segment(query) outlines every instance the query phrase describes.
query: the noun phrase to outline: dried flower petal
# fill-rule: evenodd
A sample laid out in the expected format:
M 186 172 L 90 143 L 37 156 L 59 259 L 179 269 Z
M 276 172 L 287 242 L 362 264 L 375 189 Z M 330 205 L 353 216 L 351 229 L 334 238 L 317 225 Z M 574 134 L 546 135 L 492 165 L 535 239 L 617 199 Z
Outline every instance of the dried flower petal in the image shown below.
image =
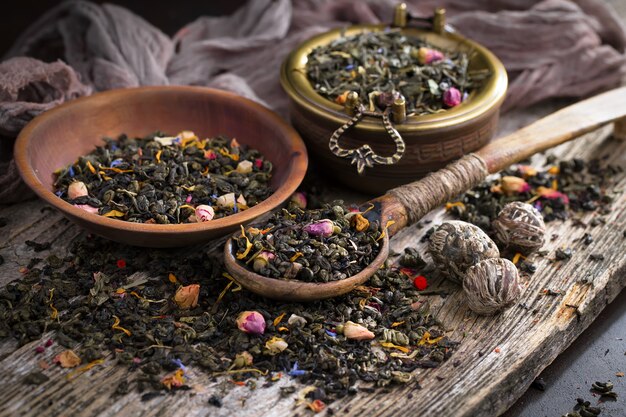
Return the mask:
M 214 208 L 208 205 L 200 205 L 195 208 L 195 213 L 196 221 L 199 222 L 204 222 L 209 221 L 213 219 L 215 214 Z
M 97 214 L 98 214 L 99 210 L 100 209 L 91 206 L 87 204 L 74 204 L 74 207 L 76 207 L 90 213 Z
M 423 276 L 419 275 L 414 278 L 414 285 L 416 289 L 421 291 L 426 289 L 428 287 L 428 283 L 427 279 Z
M 174 373 L 167 375 L 161 379 L 161 383 L 169 390 L 173 388 L 180 387 L 184 385 L 184 371 L 181 369 L 177 369 Z
M 355 323 L 351 321 L 347 321 L 343 326 L 343 332 L 344 336 L 348 339 L 359 340 L 369 340 L 375 337 L 374 333 L 369 330 L 365 327 L 359 324 Z
M 252 172 L 253 164 L 251 161 L 245 160 L 240 162 L 239 162 L 236 168 L 237 173 L 246 174 Z
M 259 312 L 255 311 L 245 311 L 240 313 L 236 321 L 238 328 L 243 332 L 256 335 L 260 335 L 264 333 L 266 324 L 263 316 Z
M 322 400 L 318 399 L 317 399 L 313 401 L 307 404 L 307 405 L 310 409 L 316 413 L 318 413 L 324 410 L 326 406 L 326 405 Z
M 59 363 L 60 366 L 64 368 L 72 368 L 77 366 L 81 363 L 81 359 L 71 350 L 67 350 L 55 356 L 53 360 L 54 363 Z
M 275 336 L 266 342 L 265 346 L 268 350 L 271 355 L 275 355 L 283 351 L 288 347 L 288 343 L 283 339 Z
M 187 309 L 196 307 L 198 303 L 199 293 L 200 289 L 200 285 L 196 284 L 191 284 L 191 285 L 179 287 L 174 297 L 174 300 L 179 307 L 183 309 Z
M 370 224 L 368 220 L 358 212 L 350 217 L 350 224 L 356 231 L 361 232 L 362 232 L 368 229 Z
M 88 196 L 88 191 L 86 186 L 83 182 L 79 181 L 76 181 L 71 183 L 68 187 L 68 198 L 70 199 L 74 199 L 85 196 Z
M 230 208 L 234 207 L 235 201 L 235 194 L 233 193 L 227 193 L 217 198 L 216 201 L 217 206 L 223 208 Z
M 292 314 L 289 318 L 287 322 L 290 326 L 295 327 L 302 327 L 306 325 L 307 324 L 307 320 L 305 318 L 295 314 Z

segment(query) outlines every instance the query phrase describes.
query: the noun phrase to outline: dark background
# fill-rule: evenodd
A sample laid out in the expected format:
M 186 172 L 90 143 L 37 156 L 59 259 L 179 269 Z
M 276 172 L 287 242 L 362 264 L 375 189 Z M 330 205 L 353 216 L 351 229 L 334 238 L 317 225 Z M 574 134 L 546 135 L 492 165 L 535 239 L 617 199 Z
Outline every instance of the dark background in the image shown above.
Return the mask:
M 203 15 L 220 15 L 229 14 L 247 2 L 244 0 L 238 0 L 218 1 L 214 0 L 194 1 L 174 0 L 176 1 L 144 0 L 122 1 L 100 1 L 96 0 L 92 2 L 99 4 L 106 3 L 117 4 L 129 9 L 166 33 L 171 36 L 188 23 Z M 46 11 L 63 1 L 25 0 L 16 0 L 9 3 L 3 2 L 2 20 L 0 24 L 0 56 L 5 54 L 22 31 L 25 29 Z

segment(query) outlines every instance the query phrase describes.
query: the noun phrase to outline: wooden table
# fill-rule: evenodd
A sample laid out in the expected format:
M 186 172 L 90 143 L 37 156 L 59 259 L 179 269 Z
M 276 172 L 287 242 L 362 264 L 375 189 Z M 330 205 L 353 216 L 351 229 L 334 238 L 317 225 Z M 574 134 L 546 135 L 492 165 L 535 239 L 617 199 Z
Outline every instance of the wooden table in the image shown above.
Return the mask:
M 518 305 L 495 317 L 478 317 L 469 310 L 458 287 L 441 280 L 432 281 L 431 288 L 445 288 L 452 294 L 447 297 L 427 296 L 431 309 L 453 340 L 462 341 L 459 350 L 438 369 L 416 371 L 416 379 L 423 388 L 418 391 L 413 383 L 386 393 L 363 393 L 342 399 L 329 406 L 340 415 L 492 416 L 502 413 L 524 392 L 535 377 L 587 327 L 602 310 L 626 286 L 626 195 L 622 192 L 626 186 L 626 173 L 622 173 L 615 179 L 613 211 L 604 217 L 606 222 L 595 227 L 588 225 L 597 213 L 589 213 L 568 221 L 549 223 L 547 236 L 555 236 L 544 247 L 549 255 L 535 258 L 538 271 L 525 281 L 521 304 L 527 305 L 528 310 Z M 127 371 L 110 360 L 70 381 L 65 378 L 66 371 L 56 367 L 46 370 L 51 381 L 35 387 L 22 384 L 20 380 L 37 365 L 40 356 L 33 355 L 35 343 L 18 348 L 13 341 L 1 341 L 0 348 L 2 387 L 0 391 L 0 416 L 57 416 L 74 415 L 87 416 L 136 415 L 215 416 L 305 415 L 311 412 L 295 404 L 294 397 L 279 397 L 279 386 L 294 383 L 286 378 L 269 388 L 252 391 L 245 387 L 236 387 L 225 396 L 223 408 L 208 405 L 208 398 L 220 386 L 198 371 L 194 374 L 194 381 L 204 387 L 204 392 L 162 396 L 143 403 L 136 392 L 111 400 L 120 375 Z M 19 268 L 26 265 L 33 254 L 25 240 L 53 241 L 51 249 L 36 255 L 44 259 L 48 253 L 63 254 L 71 240 L 83 232 L 54 211 L 43 210 L 44 204 L 39 199 L 22 204 L 0 207 L 0 217 L 7 217 L 11 222 L 1 230 L 0 251 L 6 262 L 0 266 L 0 286 L 20 277 Z M 606 156 L 608 163 L 626 168 L 626 142 L 611 138 L 607 127 L 556 149 L 552 153 L 562 158 L 580 157 L 586 159 Z M 507 133 L 550 111 L 563 103 L 550 103 L 504 117 L 501 130 Z M 417 246 L 423 254 L 425 249 L 419 241 L 425 230 L 413 226 L 394 237 L 392 249 L 399 252 L 406 246 Z M 553 262 L 555 249 L 562 247 L 572 248 L 575 255 L 567 262 Z M 328 190 L 328 196 L 340 195 L 348 200 L 363 201 L 368 198 L 340 188 Z M 560 289 L 564 295 L 552 298 L 541 293 L 544 288 Z M 445 214 L 441 208 L 429 214 L 428 219 L 438 223 Z M 588 231 L 595 241 L 587 248 L 579 239 Z M 590 253 L 604 253 L 604 261 L 589 261 Z M 50 358 L 61 351 L 59 347 L 44 354 Z M 207 246 L 218 248 L 222 242 L 215 242 Z
M 416 378 L 423 388 L 419 391 L 412 385 L 395 389 L 389 393 L 359 394 L 330 404 L 336 415 L 357 416 L 491 416 L 500 414 L 515 402 L 536 376 L 586 328 L 626 285 L 626 194 L 626 172 L 616 178 L 616 197 L 611 214 L 605 217 L 606 223 L 596 227 L 575 225 L 570 221 L 549 223 L 548 234 L 558 236 L 546 244 L 547 257 L 537 259 L 538 270 L 526 282 L 522 302 L 537 313 L 532 313 L 518 306 L 495 318 L 480 318 L 469 311 L 458 288 L 441 281 L 432 282 L 430 286 L 447 288 L 453 294 L 444 299 L 438 296 L 428 297 L 433 311 L 452 339 L 462 341 L 458 351 L 441 368 L 416 371 Z M 17 349 L 14 341 L 0 341 L 0 417 L 17 416 L 192 416 L 256 416 L 311 415 L 310 411 L 295 406 L 294 397 L 279 398 L 279 386 L 289 383 L 286 378 L 269 388 L 252 391 L 245 387 L 236 387 L 225 397 L 223 407 L 217 408 L 208 404 L 208 397 L 218 388 L 204 375 L 196 371 L 193 378 L 206 389 L 204 393 L 181 392 L 176 395 L 160 396 L 148 402 L 141 402 L 136 392 L 112 400 L 112 394 L 126 367 L 116 367 L 111 360 L 69 382 L 65 378 L 66 371 L 54 366 L 45 372 L 51 379 L 44 385 L 35 387 L 22 384 L 20 380 L 36 366 L 40 357 L 33 354 L 35 342 Z M 0 207 L 0 217 L 7 217 L 11 222 L 0 230 L 0 253 L 6 261 L 0 267 L 0 286 L 21 277 L 19 268 L 26 265 L 34 254 L 24 241 L 53 241 L 51 249 L 36 255 L 43 258 L 51 253 L 63 256 L 70 241 L 83 232 L 54 211 L 42 211 L 44 205 L 39 199 L 22 204 Z M 556 149 L 553 153 L 561 158 L 580 157 L 587 159 L 608 155 L 611 163 L 626 168 L 626 143 L 609 138 L 605 128 Z M 563 105 L 557 101 L 503 116 L 500 133 L 510 132 Z M 423 254 L 424 246 L 418 242 L 425 231 L 412 226 L 393 238 L 392 250 L 400 251 L 407 246 L 418 246 Z M 361 202 L 370 198 L 339 188 L 331 188 L 327 194 L 335 197 L 340 196 L 348 201 Z M 558 247 L 571 247 L 575 254 L 567 263 L 551 264 Z M 557 288 L 565 291 L 561 297 L 547 297 L 541 294 L 543 288 Z M 626 16 L 626 0 L 610 0 L 622 17 Z M 595 241 L 586 248 L 579 239 L 587 232 L 591 233 Z M 437 223 L 444 216 L 443 210 L 435 210 L 427 218 Z M 589 262 L 590 253 L 603 253 L 605 260 Z M 44 354 L 49 360 L 62 349 L 58 347 Z M 588 225 L 594 213 L 579 218 Z M 210 245 L 218 248 L 221 242 Z

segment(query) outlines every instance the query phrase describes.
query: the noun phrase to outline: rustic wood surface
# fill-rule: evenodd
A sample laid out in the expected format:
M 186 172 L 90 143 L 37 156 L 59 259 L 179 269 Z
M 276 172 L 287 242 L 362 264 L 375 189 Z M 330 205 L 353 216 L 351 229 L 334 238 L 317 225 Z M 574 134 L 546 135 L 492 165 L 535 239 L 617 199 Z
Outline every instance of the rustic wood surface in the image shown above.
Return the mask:
M 493 416 L 502 413 L 527 389 L 533 379 L 589 325 L 599 313 L 626 286 L 626 241 L 623 232 L 626 227 L 626 198 L 623 192 L 626 182 L 626 174 L 621 174 L 616 180 L 613 211 L 600 226 L 574 226 L 572 221 L 548 223 L 548 234 L 559 235 L 544 246 L 549 252 L 547 257 L 537 259 L 538 271 L 527 279 L 522 301 L 531 311 L 515 306 L 497 318 L 480 318 L 469 311 L 458 288 L 444 282 L 431 282 L 432 287 L 448 288 L 453 294 L 445 298 L 438 296 L 428 297 L 433 312 L 449 331 L 451 337 L 462 341 L 459 350 L 441 368 L 417 371 L 416 377 L 423 389 L 417 390 L 414 385 L 374 394 L 362 393 L 330 404 L 336 415 L 373 416 L 411 415 L 434 416 Z M 11 416 L 178 416 L 304 416 L 313 414 L 297 404 L 294 397 L 280 398 L 278 387 L 294 383 L 285 378 L 268 389 L 252 391 L 245 387 L 230 387 L 222 408 L 216 408 L 206 403 L 211 394 L 225 392 L 225 382 L 210 382 L 206 376 L 195 372 L 192 377 L 198 389 L 141 402 L 137 393 L 114 399 L 112 394 L 126 369 L 108 361 L 70 381 L 65 378 L 67 371 L 52 367 L 45 372 L 51 379 L 43 385 L 35 387 L 22 384 L 20 380 L 37 365 L 33 343 L 17 349 L 14 341 L 0 341 L 0 417 Z M 0 253 L 6 261 L 0 268 L 0 286 L 20 277 L 19 267 L 27 264 L 33 253 L 24 240 L 55 241 L 49 253 L 64 254 L 69 242 L 83 232 L 54 211 L 43 210 L 44 203 L 37 200 L 15 206 L 0 206 L 0 217 L 8 217 L 11 223 L 0 230 Z M 582 157 L 586 159 L 607 155 L 612 163 L 626 167 L 626 142 L 608 138 L 606 128 L 556 149 L 553 153 L 562 157 Z M 502 117 L 500 131 L 507 134 L 554 110 L 559 105 L 549 104 Z M 417 245 L 425 229 L 411 227 L 393 238 L 392 245 L 394 250 Z M 575 252 L 567 263 L 553 263 L 554 251 L 560 247 L 571 247 Z M 358 203 L 371 197 L 335 188 L 330 193 Z M 626 0 L 609 0 L 621 16 L 626 17 Z M 564 296 L 550 297 L 539 294 L 545 288 L 564 290 Z M 594 241 L 588 248 L 578 240 L 586 231 L 593 235 Z M 442 218 L 442 210 L 436 210 L 427 217 L 435 222 Z M 48 361 L 62 349 L 56 347 L 43 354 Z M 590 253 L 603 253 L 604 261 L 589 261 Z M 589 214 L 580 218 L 587 225 L 595 214 Z M 221 242 L 212 244 L 218 251 Z
M 626 196 L 622 192 L 626 184 L 626 173 L 615 178 L 613 211 L 605 217 L 606 223 L 593 227 L 588 224 L 597 213 L 590 213 L 573 220 L 548 223 L 548 236 L 556 236 L 545 245 L 548 255 L 536 258 L 537 272 L 524 278 L 525 289 L 521 301 L 528 309 L 518 305 L 494 318 L 479 317 L 468 310 L 459 287 L 440 280 L 431 281 L 431 289 L 442 288 L 451 293 L 448 297 L 424 296 L 431 304 L 431 310 L 441 322 L 451 338 L 462 342 L 454 356 L 438 369 L 416 371 L 416 379 L 423 389 L 418 390 L 414 384 L 394 389 L 387 393 L 361 393 L 329 405 L 339 415 L 359 415 L 490 416 L 502 413 L 525 391 L 533 379 L 588 326 L 599 313 L 626 286 L 626 240 L 622 232 L 626 229 Z M 49 360 L 63 349 L 55 346 L 42 355 L 34 355 L 35 342 L 17 349 L 13 341 L 1 341 L 0 348 L 2 387 L 0 391 L 0 416 L 92 416 L 133 415 L 216 416 L 304 415 L 312 413 L 296 403 L 296 396 L 280 397 L 278 387 L 297 383 L 286 376 L 268 389 L 251 390 L 246 387 L 234 387 L 221 379 L 215 382 L 198 370 L 192 373 L 191 383 L 196 389 L 141 402 L 136 392 L 113 399 L 112 394 L 121 376 L 127 371 L 110 360 L 71 380 L 66 379 L 67 371 L 56 367 L 44 371 L 51 380 L 37 387 L 24 385 L 21 380 L 30 370 L 37 369 L 40 358 Z M 1 230 L 0 251 L 6 262 L 0 266 L 0 286 L 20 277 L 19 268 L 26 265 L 34 254 L 24 241 L 54 241 L 50 253 L 63 254 L 70 241 L 83 232 L 53 210 L 46 210 L 43 202 L 37 200 L 18 205 L 0 207 L 0 215 L 11 222 Z M 610 126 L 555 149 L 552 153 L 560 157 L 607 158 L 606 162 L 626 168 L 626 142 L 611 138 Z M 545 105 L 504 118 L 502 131 L 510 131 L 552 110 L 553 106 Z M 410 245 L 425 248 L 418 242 L 426 229 L 414 226 L 400 232 L 392 241 L 392 250 L 399 251 Z M 554 251 L 562 246 L 574 249 L 574 255 L 568 262 L 554 261 Z M 213 393 L 225 394 L 223 408 L 216 408 L 207 403 Z M 586 231 L 593 235 L 594 241 L 588 248 L 579 240 Z M 427 219 L 437 223 L 445 215 L 441 209 L 429 214 Z M 362 201 L 366 197 L 335 189 L 329 191 Z M 563 291 L 563 296 L 550 297 L 540 293 L 545 288 Z M 590 253 L 602 253 L 606 258 L 601 261 L 590 261 Z M 206 246 L 219 252 L 221 241 Z M 41 252 L 36 256 L 44 258 L 49 253 Z

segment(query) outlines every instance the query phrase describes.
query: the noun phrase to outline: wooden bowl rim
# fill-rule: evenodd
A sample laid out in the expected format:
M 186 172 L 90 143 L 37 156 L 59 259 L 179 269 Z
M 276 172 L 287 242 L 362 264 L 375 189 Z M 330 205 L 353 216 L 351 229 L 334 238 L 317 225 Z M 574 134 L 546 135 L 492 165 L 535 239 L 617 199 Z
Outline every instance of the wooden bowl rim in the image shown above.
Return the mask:
M 492 72 L 486 84 L 472 100 L 441 113 L 408 117 L 405 122 L 393 126 L 402 133 L 447 128 L 468 123 L 494 108 L 499 108 L 504 100 L 508 85 L 507 72 L 500 60 L 484 46 L 463 36 L 456 32 L 447 32 L 442 35 L 412 27 L 404 27 L 401 32 L 449 39 L 469 46 L 484 58 Z M 374 31 L 383 31 L 389 24 L 358 24 L 345 27 L 332 29 L 312 37 L 300 43 L 285 59 L 282 64 L 280 81 L 283 88 L 289 96 L 291 101 L 303 108 L 303 110 L 340 126 L 352 118 L 344 113 L 341 106 L 323 97 L 313 90 L 299 64 L 315 46 L 329 43 L 343 34 L 347 36 L 367 30 Z M 360 130 L 385 132 L 379 120 L 366 117 L 354 128 Z
M 18 170 L 24 181 L 38 196 L 54 207 L 69 216 L 103 228 L 126 232 L 157 233 L 161 235 L 175 235 L 183 233 L 196 233 L 229 228 L 252 220 L 257 217 L 274 209 L 284 202 L 301 184 L 308 166 L 308 157 L 305 145 L 298 133 L 274 112 L 253 101 L 230 92 L 206 87 L 190 86 L 150 86 L 110 90 L 83 97 L 67 102 L 36 117 L 21 131 L 16 140 L 14 150 L 14 156 Z M 30 162 L 29 151 L 32 136 L 52 121 L 58 118 L 71 116 L 72 110 L 86 102 L 106 101 L 122 98 L 130 94 L 151 95 L 163 93 L 171 94 L 177 92 L 204 95 L 209 99 L 216 96 L 236 102 L 238 106 L 250 109 L 254 113 L 265 116 L 286 139 L 287 143 L 293 150 L 284 175 L 285 180 L 274 191 L 272 195 L 254 207 L 236 214 L 207 222 L 176 224 L 150 224 L 130 222 L 108 218 L 97 214 L 89 213 L 61 199 L 43 185 Z
M 307 302 L 325 299 L 345 294 L 351 291 L 357 286 L 367 281 L 383 264 L 388 257 L 389 249 L 389 234 L 385 233 L 380 251 L 371 263 L 359 273 L 345 279 L 321 283 L 317 282 L 306 282 L 290 279 L 279 279 L 262 276 L 240 265 L 232 253 L 232 238 L 229 238 L 224 247 L 224 258 L 226 269 L 239 284 L 250 291 L 262 296 L 273 299 L 297 302 Z M 272 288 L 282 288 L 281 295 L 274 297 L 270 294 Z M 264 288 L 271 289 L 266 292 L 256 288 Z

